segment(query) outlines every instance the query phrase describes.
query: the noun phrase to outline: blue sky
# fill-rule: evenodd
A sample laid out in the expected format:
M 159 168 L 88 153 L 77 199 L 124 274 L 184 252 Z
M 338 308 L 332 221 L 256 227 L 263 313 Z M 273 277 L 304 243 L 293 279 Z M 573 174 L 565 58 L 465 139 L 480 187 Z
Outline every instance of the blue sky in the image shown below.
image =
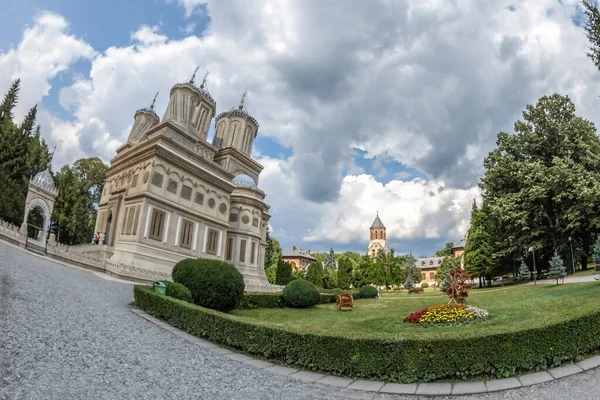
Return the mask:
M 64 164 L 85 156 L 100 156 L 107 162 L 125 139 L 135 110 L 148 104 L 158 89 L 157 110 L 162 114 L 171 85 L 189 77 L 196 65 L 210 72 L 208 83 L 219 112 L 234 106 L 243 90 L 249 92 L 247 107 L 261 125 L 253 154 L 265 167 L 259 183 L 271 205 L 273 235 L 281 240 L 284 249 L 294 246 L 319 252 L 326 249 L 366 251 L 369 227 L 377 210 L 387 227 L 391 248 L 416 255 L 431 254 L 447 241 L 460 239 L 468 229 L 471 202 L 480 196 L 477 184 L 483 172 L 482 159 L 493 148 L 497 132 L 510 129 L 522 110 L 540 96 L 557 91 L 572 96 L 581 115 L 594 121 L 600 110 L 598 73 L 585 55 L 587 44 L 581 27 L 582 17 L 575 0 L 464 1 L 459 8 L 449 2 L 430 7 L 422 0 L 368 3 L 354 0 L 344 8 L 314 0 L 282 2 L 266 0 L 253 7 L 240 0 L 137 0 L 119 1 L 27 0 L 7 3 L 3 11 L 9 16 L 0 27 L 0 70 L 10 73 L 0 77 L 1 92 L 19 75 L 23 82 L 20 116 L 35 103 L 39 104 L 42 133 L 50 145 L 58 144 L 56 164 Z

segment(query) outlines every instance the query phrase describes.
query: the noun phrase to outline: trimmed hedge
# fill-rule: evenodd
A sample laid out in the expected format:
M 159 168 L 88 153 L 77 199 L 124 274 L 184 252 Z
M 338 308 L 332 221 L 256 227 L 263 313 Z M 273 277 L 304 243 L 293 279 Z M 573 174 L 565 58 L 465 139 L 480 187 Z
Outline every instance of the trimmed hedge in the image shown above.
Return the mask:
M 299 279 L 301 280 L 295 280 L 289 283 L 284 289 L 282 293 L 282 298 L 287 306 L 295 308 L 309 308 L 321 303 L 320 295 L 315 285 L 310 281 Z
M 187 287 L 190 291 L 195 304 L 220 311 L 227 312 L 237 307 L 244 293 L 245 286 L 242 274 L 232 264 L 218 260 L 204 259 L 186 259 L 177 263 L 174 267 L 172 273 L 173 280 Z
M 188 302 L 192 302 L 192 295 L 189 289 L 183 285 L 179 283 L 168 281 L 161 281 L 166 284 L 166 295 L 181 300 Z
M 507 377 L 516 373 L 555 367 L 600 349 L 600 338 L 596 328 L 600 323 L 600 312 L 594 312 L 574 319 L 543 327 L 462 339 L 418 339 L 359 337 L 340 332 L 336 335 L 320 335 L 287 328 L 279 328 L 207 309 L 154 293 L 150 287 L 136 285 L 134 289 L 135 305 L 146 312 L 194 335 L 216 343 L 270 359 L 318 371 L 353 377 L 406 383 L 430 381 L 445 379 L 469 379 L 487 377 Z M 438 350 L 451 348 L 451 352 Z
M 260 293 L 246 292 L 240 301 L 238 308 L 241 309 L 268 308 L 284 308 L 285 306 L 282 298 L 281 293 Z
M 378 294 L 378 290 L 374 287 L 370 285 L 365 285 L 360 288 L 359 293 L 361 298 L 371 299 L 373 298 L 377 298 Z
M 285 308 L 286 306 L 282 297 L 282 293 L 268 293 L 246 292 L 240 302 L 237 308 L 242 309 L 269 308 Z M 359 299 L 361 294 L 356 290 L 344 290 L 338 291 L 334 290 L 324 290 L 320 291 L 320 300 L 319 304 L 324 304 L 335 303 L 338 294 L 343 293 L 348 293 L 353 295 L 354 300 Z

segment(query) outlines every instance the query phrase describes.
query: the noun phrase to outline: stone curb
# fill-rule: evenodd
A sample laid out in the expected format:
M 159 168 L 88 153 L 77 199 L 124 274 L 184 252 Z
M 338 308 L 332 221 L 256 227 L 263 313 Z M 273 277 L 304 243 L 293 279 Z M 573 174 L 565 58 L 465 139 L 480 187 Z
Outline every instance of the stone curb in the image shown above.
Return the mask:
M 443 382 L 406 384 L 390 383 L 379 381 L 371 381 L 328 375 L 275 364 L 232 351 L 178 329 L 136 308 L 130 308 L 132 312 L 152 323 L 167 330 L 173 334 L 209 350 L 214 353 L 265 371 L 297 379 L 306 382 L 314 382 L 327 385 L 373 393 L 402 395 L 442 396 L 455 395 L 481 394 L 513 389 L 550 382 L 595 368 L 600 366 L 600 356 L 593 356 L 580 362 L 561 366 L 548 370 L 510 378 L 482 381 L 447 383 Z

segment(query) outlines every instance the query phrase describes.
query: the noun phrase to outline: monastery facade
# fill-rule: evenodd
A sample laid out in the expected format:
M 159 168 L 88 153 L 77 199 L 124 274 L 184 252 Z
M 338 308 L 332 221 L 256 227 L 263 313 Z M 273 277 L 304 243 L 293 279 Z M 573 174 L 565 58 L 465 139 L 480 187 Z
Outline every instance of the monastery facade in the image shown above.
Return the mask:
M 253 146 L 259 127 L 258 121 L 247 112 L 245 105 L 245 94 L 237 106 L 216 116 L 216 103 L 206 87 L 206 76 L 199 86 L 195 85 L 194 74 L 189 81 L 176 84 L 171 88 L 169 103 L 161 119 L 152 105 L 137 111 L 134 116 L 134 123 L 126 143 L 117 149 L 116 155 L 111 161 L 99 206 L 96 229 L 104 238 L 104 243 L 112 251 L 111 262 L 134 265 L 138 268 L 170 274 L 175 263 L 186 258 L 206 258 L 230 262 L 243 274 L 246 284 L 253 286 L 268 285 L 264 269 L 267 224 L 270 218 L 269 207 L 265 202 L 265 193 L 258 188 L 259 177 L 263 167 L 251 157 Z M 214 117 L 216 129 L 212 143 L 208 143 L 208 133 Z

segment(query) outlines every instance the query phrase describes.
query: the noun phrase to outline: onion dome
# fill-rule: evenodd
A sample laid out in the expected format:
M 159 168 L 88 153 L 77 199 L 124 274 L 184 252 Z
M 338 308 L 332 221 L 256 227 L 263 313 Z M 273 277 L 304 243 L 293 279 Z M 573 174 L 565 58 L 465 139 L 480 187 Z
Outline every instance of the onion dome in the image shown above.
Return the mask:
M 255 125 L 254 137 L 256 137 L 259 125 L 256 119 L 250 115 L 246 109 L 245 104 L 245 99 L 247 95 L 247 92 L 244 92 L 238 105 L 230 110 L 222 113 L 217 116 L 215 120 L 216 122 L 220 119 L 224 117 L 236 117 L 234 116 L 240 117 L 250 122 Z
M 156 118 L 156 119 L 160 119 L 154 110 L 155 104 L 156 99 L 159 93 L 158 90 L 151 104 L 148 106 L 141 109 L 137 110 L 135 114 L 142 113 L 147 113 Z
M 48 168 L 45 170 L 35 175 L 31 182 L 32 183 L 40 187 L 48 190 L 53 192 L 57 190 L 56 189 L 53 179 Z
M 254 179 L 248 175 L 242 173 L 238 173 L 233 179 L 233 183 L 238 186 L 242 186 L 257 187 L 256 183 Z
M 200 86 L 199 87 L 195 85 L 195 76 L 198 70 L 197 66 L 190 80 L 186 82 L 182 83 L 178 83 L 174 85 L 171 89 L 171 95 L 174 90 L 181 88 L 187 88 L 192 89 L 195 93 L 199 95 L 200 98 L 206 101 L 214 107 L 216 107 L 216 102 L 209 92 L 207 88 L 206 81 L 207 75 L 208 77 L 208 72 L 206 73 Z

